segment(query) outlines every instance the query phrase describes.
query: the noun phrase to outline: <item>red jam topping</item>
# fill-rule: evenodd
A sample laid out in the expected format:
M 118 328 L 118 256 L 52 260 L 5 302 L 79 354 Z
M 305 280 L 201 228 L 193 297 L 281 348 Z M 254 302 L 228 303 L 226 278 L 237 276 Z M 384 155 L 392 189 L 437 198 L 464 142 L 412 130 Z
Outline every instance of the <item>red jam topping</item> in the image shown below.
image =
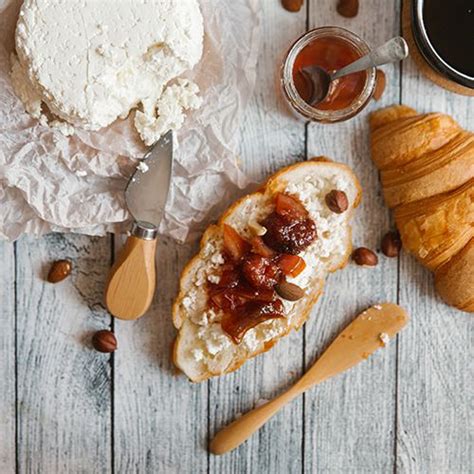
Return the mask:
M 361 55 L 350 42 L 337 37 L 329 36 L 316 39 L 306 46 L 298 55 L 295 60 L 293 71 L 293 78 L 295 86 L 300 96 L 305 102 L 309 103 L 312 93 L 311 85 L 302 72 L 303 68 L 314 65 L 321 67 L 329 72 L 337 70 L 358 59 Z M 366 71 L 360 71 L 343 77 L 335 81 L 328 94 L 325 100 L 315 106 L 317 109 L 326 110 L 339 110 L 349 107 L 362 93 L 364 89 L 367 76 Z
M 222 328 L 232 339 L 235 343 L 240 343 L 246 332 L 262 322 L 272 319 L 285 317 L 281 300 L 277 298 L 274 287 L 288 276 L 295 277 L 303 271 L 306 265 L 303 259 L 296 254 L 306 249 L 316 238 L 316 226 L 303 205 L 296 197 L 278 192 L 275 199 L 275 210 L 260 223 L 268 230 L 263 237 L 255 237 L 249 241 L 240 236 L 238 232 L 229 225 L 224 225 L 224 263 L 221 267 L 220 279 L 218 284 L 208 283 L 208 302 L 211 307 L 223 311 Z

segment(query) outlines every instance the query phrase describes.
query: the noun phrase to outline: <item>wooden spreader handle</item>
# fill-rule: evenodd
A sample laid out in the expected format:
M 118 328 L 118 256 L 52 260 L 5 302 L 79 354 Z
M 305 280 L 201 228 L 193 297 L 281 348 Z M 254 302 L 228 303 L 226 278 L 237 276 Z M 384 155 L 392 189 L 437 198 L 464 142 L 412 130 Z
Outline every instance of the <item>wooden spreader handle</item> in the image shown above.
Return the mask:
M 245 441 L 279 411 L 285 405 L 299 395 L 300 391 L 293 386 L 287 391 L 272 400 L 240 417 L 219 432 L 212 441 L 210 447 L 210 451 L 214 454 L 218 455 L 223 454 L 236 448 Z
M 117 318 L 127 320 L 133 320 L 138 318 L 146 312 L 151 304 L 154 295 L 156 284 L 155 258 L 157 239 L 147 240 L 134 236 L 130 236 L 111 270 L 105 293 L 105 303 L 110 313 Z
M 403 309 L 395 304 L 385 303 L 369 308 L 360 314 L 345 328 L 301 379 L 283 394 L 239 418 L 219 432 L 210 444 L 210 451 L 215 454 L 223 454 L 237 447 L 245 441 L 284 406 L 303 392 L 320 383 L 350 368 L 366 359 L 372 353 L 385 345 L 388 339 L 392 338 L 408 323 L 408 315 Z

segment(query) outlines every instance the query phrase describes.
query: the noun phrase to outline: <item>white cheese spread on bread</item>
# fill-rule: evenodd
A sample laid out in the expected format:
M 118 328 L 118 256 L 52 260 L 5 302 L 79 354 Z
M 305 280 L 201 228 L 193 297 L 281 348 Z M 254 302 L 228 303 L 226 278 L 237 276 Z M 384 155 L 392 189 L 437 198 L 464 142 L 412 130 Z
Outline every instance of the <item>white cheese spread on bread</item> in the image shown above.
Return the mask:
M 16 55 L 12 59 L 12 81 L 16 92 L 30 114 L 39 119 L 44 112 L 42 104 L 59 120 L 89 130 L 97 130 L 110 124 L 118 118 L 125 118 L 133 108 L 139 108 L 135 117 L 135 125 L 145 143 L 149 145 L 156 141 L 166 130 L 179 128 L 184 120 L 184 111 L 197 108 L 201 103 L 196 85 L 188 81 L 169 82 L 195 66 L 202 56 L 203 42 L 203 20 L 197 0 L 25 0 L 21 9 L 16 31 Z M 69 134 L 72 128 L 64 128 Z
M 340 258 L 346 253 L 346 217 L 342 214 L 331 212 L 322 200 L 314 199 L 317 195 L 325 196 L 332 189 L 338 189 L 348 193 L 352 183 L 344 176 L 340 177 L 335 174 L 330 178 L 319 178 L 309 175 L 302 181 L 288 184 L 284 191 L 299 198 L 316 224 L 318 235 L 316 241 L 300 254 L 307 265 L 302 273 L 295 277 L 287 277 L 288 281 L 304 288 L 308 286 L 315 275 L 324 271 L 326 261 L 331 258 Z M 216 340 L 221 341 L 222 348 L 227 348 L 228 344 L 223 343 L 223 338 L 232 339 L 222 331 L 219 323 L 221 316 L 212 309 L 204 310 L 206 302 L 204 299 L 198 300 L 197 293 L 190 293 L 194 296 L 190 308 L 195 310 L 199 307 L 203 312 L 198 311 L 193 314 L 192 321 L 201 326 L 210 326 L 206 331 L 200 331 L 203 338 L 203 347 L 212 355 L 216 356 Z M 254 351 L 264 342 L 269 340 L 288 326 L 295 315 L 292 310 L 298 302 L 282 300 L 287 315 L 287 320 L 273 319 L 261 324 L 257 327 L 249 330 L 245 335 L 242 342 L 250 352 Z M 251 231 L 248 225 L 252 220 L 261 221 L 271 212 L 272 205 L 258 207 L 249 197 L 247 205 L 243 203 L 248 220 L 231 222 L 234 227 L 244 236 L 251 237 Z M 208 243 L 209 260 L 205 260 L 202 267 L 195 273 L 194 284 L 198 287 L 202 285 L 203 275 L 211 277 L 216 270 L 216 262 L 223 262 L 222 251 L 223 241 L 219 240 L 213 244 Z

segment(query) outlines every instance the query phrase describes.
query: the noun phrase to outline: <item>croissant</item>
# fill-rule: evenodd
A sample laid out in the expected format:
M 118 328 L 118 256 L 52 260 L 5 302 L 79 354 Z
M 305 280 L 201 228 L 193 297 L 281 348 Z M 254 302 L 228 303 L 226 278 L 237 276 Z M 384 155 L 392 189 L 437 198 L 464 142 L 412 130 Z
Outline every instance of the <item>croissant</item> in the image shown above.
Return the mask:
M 379 169 L 386 203 L 394 212 L 395 221 L 401 237 L 404 248 L 414 255 L 422 264 L 434 272 L 436 289 L 445 302 L 464 311 L 474 312 L 474 134 L 461 128 L 450 116 L 439 113 L 420 114 L 408 107 L 401 105 L 382 109 L 371 114 L 370 118 L 372 159 Z

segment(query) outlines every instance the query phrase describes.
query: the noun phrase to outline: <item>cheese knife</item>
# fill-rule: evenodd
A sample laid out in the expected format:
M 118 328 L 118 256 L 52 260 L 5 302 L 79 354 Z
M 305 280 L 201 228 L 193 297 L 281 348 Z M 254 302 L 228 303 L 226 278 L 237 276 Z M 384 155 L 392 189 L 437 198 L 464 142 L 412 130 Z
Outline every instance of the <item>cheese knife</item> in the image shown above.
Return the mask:
M 126 188 L 125 195 L 127 207 L 134 220 L 130 234 L 117 260 L 111 270 L 106 287 L 105 302 L 110 313 L 119 319 L 130 320 L 137 319 L 145 313 L 151 304 L 155 290 L 156 284 L 155 255 L 156 251 L 158 227 L 162 219 L 168 195 L 172 171 L 173 151 L 173 135 L 171 129 L 155 143 L 138 165 Z

